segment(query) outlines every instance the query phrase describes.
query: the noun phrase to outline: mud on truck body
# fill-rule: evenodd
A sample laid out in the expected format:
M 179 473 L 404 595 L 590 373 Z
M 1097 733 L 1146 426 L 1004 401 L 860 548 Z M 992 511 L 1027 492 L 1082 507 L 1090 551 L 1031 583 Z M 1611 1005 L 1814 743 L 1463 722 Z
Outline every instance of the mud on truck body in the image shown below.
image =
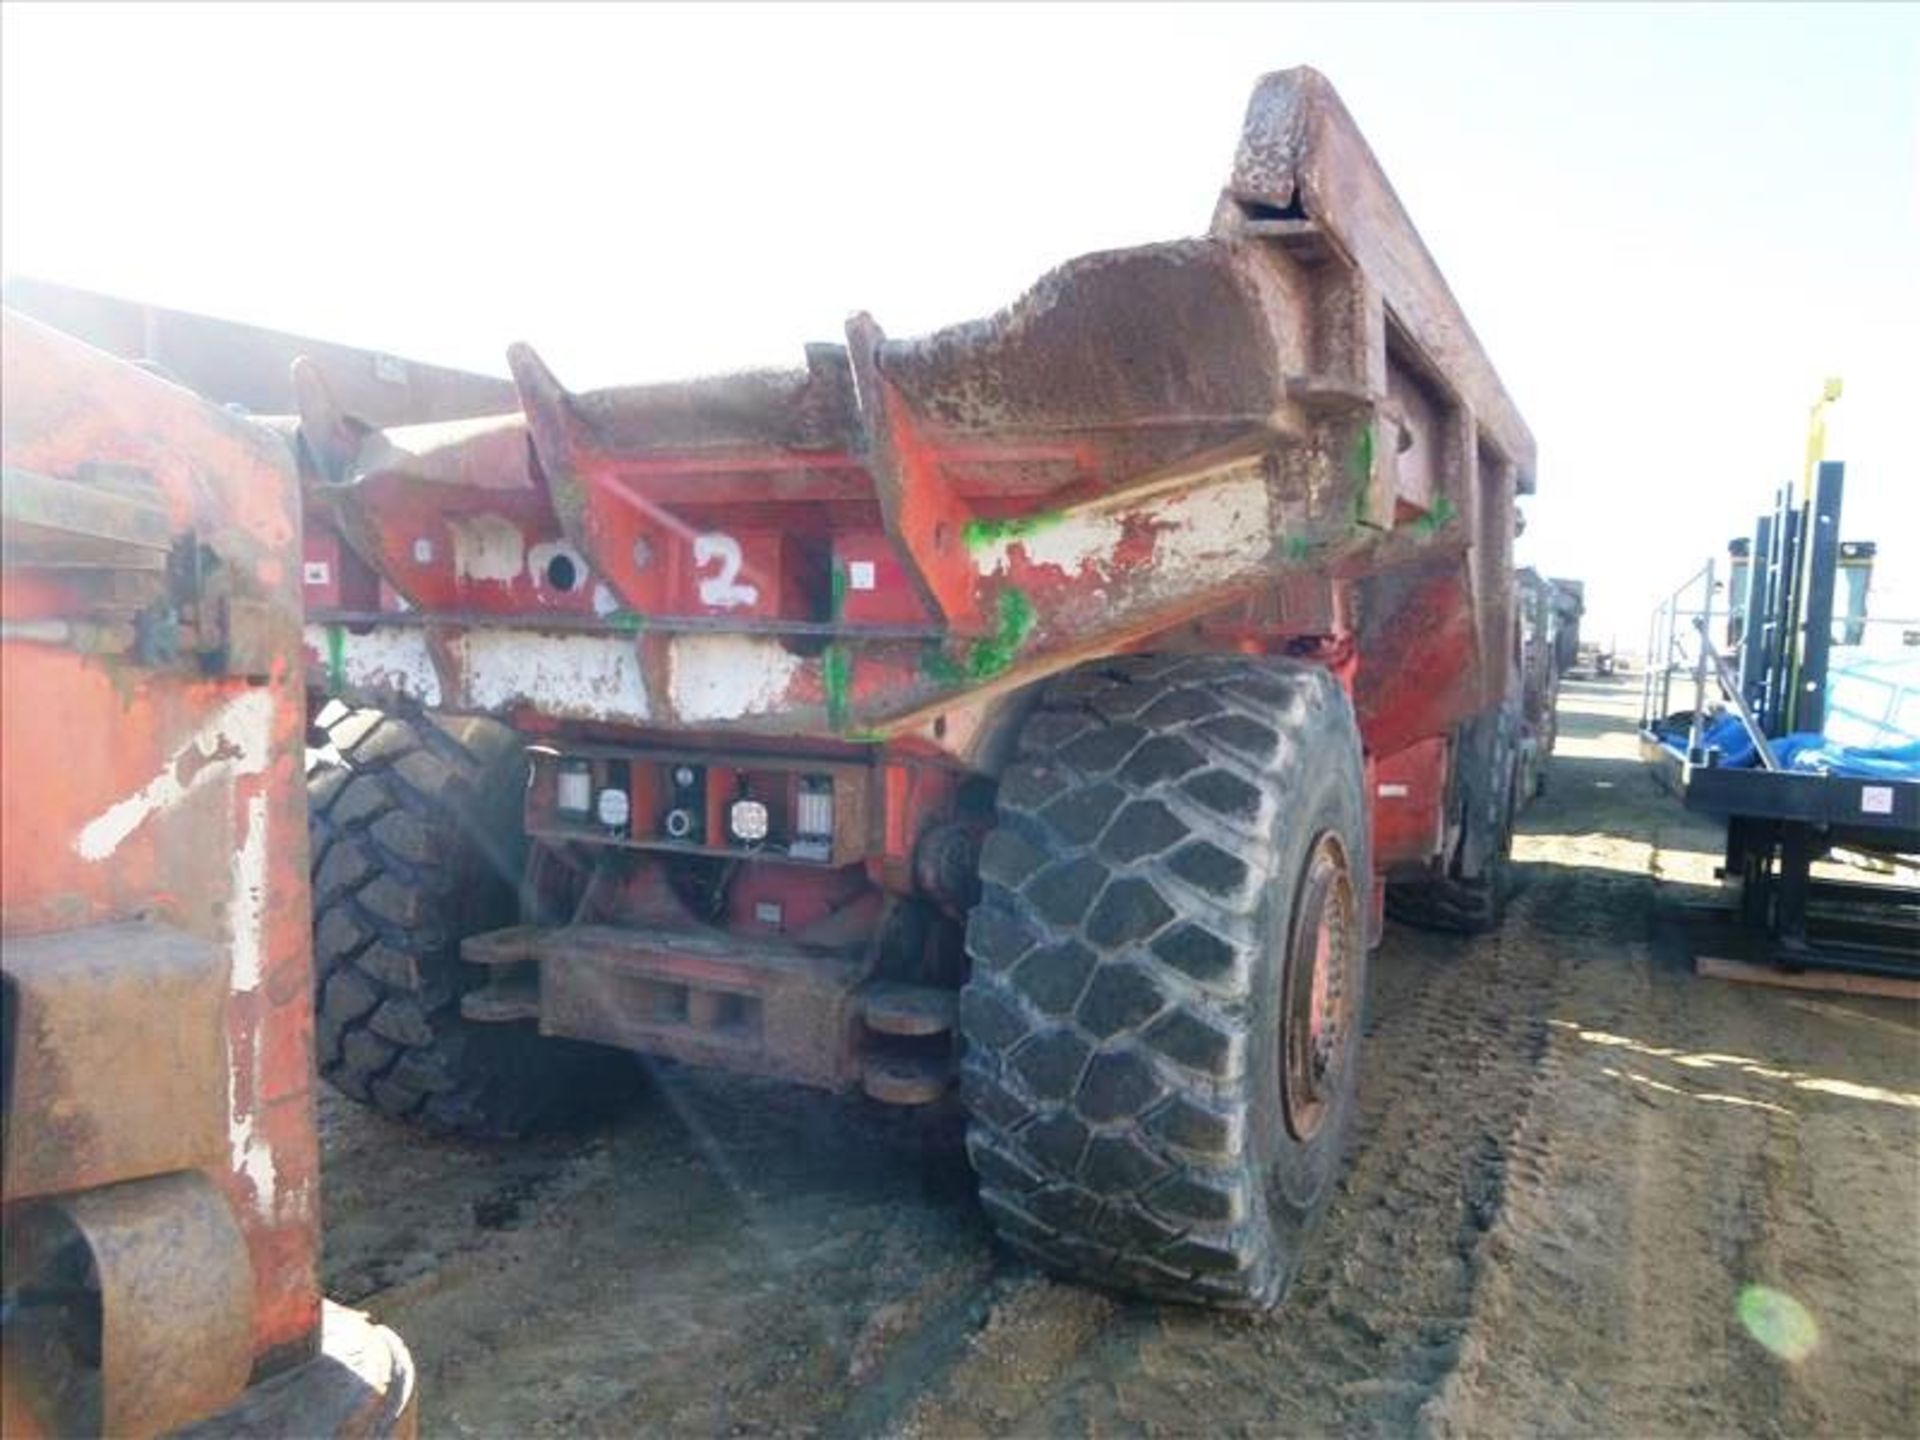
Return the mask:
M 1258 85 L 1220 207 L 1204 237 L 1072 259 L 995 317 L 902 341 L 862 314 L 799 368 L 576 394 L 524 345 L 508 353 L 519 409 L 461 422 L 375 427 L 334 401 L 319 367 L 299 369 L 308 646 L 323 756 L 310 781 L 320 1066 L 337 1087 L 391 1114 L 462 1132 L 514 1132 L 618 1089 L 627 1051 L 919 1105 L 959 1087 L 983 1204 L 1009 1243 L 1065 1273 L 1154 1295 L 1253 1308 L 1276 1301 L 1329 1194 L 1352 1104 L 1368 949 L 1379 936 L 1383 894 L 1408 918 L 1472 930 L 1496 918 L 1517 751 L 1513 497 L 1532 486 L 1534 443 L 1363 139 L 1323 78 L 1297 69 Z

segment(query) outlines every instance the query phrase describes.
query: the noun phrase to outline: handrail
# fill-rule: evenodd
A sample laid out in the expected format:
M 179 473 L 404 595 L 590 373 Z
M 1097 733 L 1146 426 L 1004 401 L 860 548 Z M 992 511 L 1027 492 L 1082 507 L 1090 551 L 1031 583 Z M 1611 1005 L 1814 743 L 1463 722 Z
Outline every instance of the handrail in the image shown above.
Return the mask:
M 1689 752 L 1698 749 L 1710 662 L 1701 641 L 1710 633 L 1716 616 L 1725 613 L 1715 604 L 1719 583 L 1717 562 L 1710 558 L 1655 605 L 1648 622 L 1647 661 L 1642 681 L 1642 728 L 1649 729 L 1672 712 L 1672 682 L 1675 675 L 1691 675 L 1694 682 L 1693 719 L 1689 735 Z

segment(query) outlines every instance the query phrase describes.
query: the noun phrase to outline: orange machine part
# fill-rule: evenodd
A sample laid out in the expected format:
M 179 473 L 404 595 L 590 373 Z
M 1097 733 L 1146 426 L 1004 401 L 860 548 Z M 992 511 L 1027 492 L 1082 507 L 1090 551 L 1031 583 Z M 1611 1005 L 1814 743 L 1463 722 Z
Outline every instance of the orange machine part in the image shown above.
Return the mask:
M 318 1154 L 313 1104 L 304 781 L 304 694 L 298 647 L 299 491 L 292 459 L 281 439 L 180 389 L 9 313 L 4 318 L 5 411 L 0 441 L 11 487 L 20 473 L 81 486 L 137 484 L 165 512 L 176 549 L 189 541 L 223 568 L 224 581 L 265 621 L 267 663 L 230 675 L 191 656 L 147 663 L 123 644 L 99 653 L 57 638 L 61 622 L 83 623 L 112 608 L 110 565 L 80 572 L 9 565 L 0 587 L 0 772 L 0 934 L 9 938 L 140 919 L 176 928 L 225 952 L 230 966 L 225 1020 L 229 1164 L 213 1175 L 245 1236 L 254 1279 L 255 1375 L 306 1359 L 317 1347 L 321 1309 L 317 1284 Z M 110 1094 L 139 1069 L 73 1079 Z

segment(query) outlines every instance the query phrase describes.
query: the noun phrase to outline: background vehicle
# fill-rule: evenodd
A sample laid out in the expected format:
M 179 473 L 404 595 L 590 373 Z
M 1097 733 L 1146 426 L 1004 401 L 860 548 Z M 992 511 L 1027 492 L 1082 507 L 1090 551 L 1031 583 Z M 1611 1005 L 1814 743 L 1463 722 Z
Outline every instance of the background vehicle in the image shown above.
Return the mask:
M 1579 582 L 1543 578 L 1531 569 L 1521 569 L 1516 576 L 1521 638 L 1520 679 L 1522 734 L 1518 790 L 1522 803 L 1545 791 L 1547 761 L 1553 751 L 1557 730 L 1556 718 L 1560 681 L 1577 649 L 1579 620 L 1583 607 L 1583 588 Z

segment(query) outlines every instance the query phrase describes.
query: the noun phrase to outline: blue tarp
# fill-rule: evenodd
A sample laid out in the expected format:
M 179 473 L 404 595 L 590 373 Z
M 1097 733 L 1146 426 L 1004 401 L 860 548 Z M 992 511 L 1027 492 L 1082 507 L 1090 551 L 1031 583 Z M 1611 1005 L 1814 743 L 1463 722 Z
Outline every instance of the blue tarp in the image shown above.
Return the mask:
M 1920 779 L 1920 741 L 1896 745 L 1869 747 L 1840 745 L 1818 734 L 1794 734 L 1770 743 L 1776 758 L 1788 769 L 1866 779 L 1903 780 Z
M 1782 769 L 1863 779 L 1920 780 L 1920 741 L 1874 747 L 1841 745 L 1815 733 L 1796 733 L 1769 742 L 1773 756 Z M 1730 768 L 1751 768 L 1758 763 L 1757 749 L 1737 715 L 1725 712 L 1702 725 L 1701 745 L 1720 750 L 1720 765 Z M 1685 754 L 1691 718 L 1681 714 L 1659 724 L 1655 730 L 1662 742 L 1677 753 Z

